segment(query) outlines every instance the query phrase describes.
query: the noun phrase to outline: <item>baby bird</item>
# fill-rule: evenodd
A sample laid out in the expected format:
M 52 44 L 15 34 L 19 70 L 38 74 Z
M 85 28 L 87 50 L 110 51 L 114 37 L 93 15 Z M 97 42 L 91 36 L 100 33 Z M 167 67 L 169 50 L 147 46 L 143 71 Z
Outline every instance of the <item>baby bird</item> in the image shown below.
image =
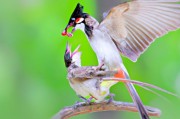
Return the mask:
M 71 48 L 67 43 L 66 50 L 64 56 L 65 66 L 66 66 L 68 71 L 68 75 L 67 77 L 69 81 L 71 88 L 75 91 L 78 96 L 89 103 L 93 100 L 96 102 L 99 102 L 104 101 L 107 96 L 109 96 L 111 97 L 109 101 L 109 102 L 112 101 L 112 94 L 110 94 L 109 90 L 112 85 L 114 85 L 114 83 L 110 83 L 113 81 L 103 81 L 102 82 L 101 77 L 108 75 L 108 76 L 113 75 L 117 72 L 113 71 L 102 71 L 100 70 L 103 64 L 101 64 L 98 66 L 86 66 L 82 67 L 81 64 L 81 52 L 78 51 L 79 47 L 79 46 L 72 52 L 71 53 Z

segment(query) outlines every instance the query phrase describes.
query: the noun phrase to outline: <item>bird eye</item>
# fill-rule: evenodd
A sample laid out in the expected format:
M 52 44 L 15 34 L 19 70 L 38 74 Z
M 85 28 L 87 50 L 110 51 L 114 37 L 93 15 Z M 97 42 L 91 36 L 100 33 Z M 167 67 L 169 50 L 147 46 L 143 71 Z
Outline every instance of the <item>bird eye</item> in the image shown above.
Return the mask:
M 75 22 L 77 23 L 81 23 L 84 19 L 85 18 L 76 18 Z
M 70 19 L 74 21 L 75 19 L 76 18 L 72 18 Z

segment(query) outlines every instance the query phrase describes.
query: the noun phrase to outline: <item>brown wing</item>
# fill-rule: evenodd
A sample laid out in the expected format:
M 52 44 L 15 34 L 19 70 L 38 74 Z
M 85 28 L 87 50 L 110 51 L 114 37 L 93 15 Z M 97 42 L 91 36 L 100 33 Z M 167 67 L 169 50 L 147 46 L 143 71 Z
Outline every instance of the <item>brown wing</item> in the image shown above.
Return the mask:
M 136 61 L 138 58 L 148 47 L 155 39 L 167 33 L 168 31 L 175 30 L 180 27 L 180 0 L 134 0 L 134 1 L 122 4 L 119 5 L 111 9 L 108 14 L 105 18 L 101 23 L 99 27 L 100 28 L 107 31 L 112 38 L 116 44 L 120 52 L 124 55 L 129 58 L 133 61 Z

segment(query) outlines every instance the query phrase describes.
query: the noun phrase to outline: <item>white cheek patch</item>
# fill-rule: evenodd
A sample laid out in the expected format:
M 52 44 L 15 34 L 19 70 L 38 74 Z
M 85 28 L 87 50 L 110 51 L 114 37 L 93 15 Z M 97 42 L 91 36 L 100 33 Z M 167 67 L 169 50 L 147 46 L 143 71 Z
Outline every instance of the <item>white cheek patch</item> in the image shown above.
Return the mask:
M 78 29 L 82 30 L 83 32 L 85 28 L 85 27 L 84 23 L 80 23 L 82 24 L 76 24 L 75 28 Z

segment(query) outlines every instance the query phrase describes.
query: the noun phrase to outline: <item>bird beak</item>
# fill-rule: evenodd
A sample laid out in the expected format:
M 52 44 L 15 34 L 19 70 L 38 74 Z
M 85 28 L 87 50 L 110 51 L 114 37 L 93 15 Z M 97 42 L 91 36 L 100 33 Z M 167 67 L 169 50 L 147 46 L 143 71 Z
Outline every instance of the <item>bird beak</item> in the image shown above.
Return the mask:
M 67 42 L 65 55 L 71 57 L 71 47 Z
M 72 37 L 75 30 L 75 23 L 74 22 L 70 22 L 66 27 L 62 33 L 62 36 L 65 36 Z M 72 31 L 69 33 L 68 32 L 69 27 L 70 28 L 73 27 Z
M 80 45 L 77 46 L 77 47 L 73 52 L 71 56 L 72 59 L 73 56 L 74 55 L 79 52 Z
M 70 66 L 72 62 L 71 53 L 71 48 L 67 42 L 66 49 L 64 56 L 64 59 L 66 67 L 69 67 Z
M 67 42 L 66 49 L 65 56 L 70 59 L 71 58 L 77 53 L 79 52 L 80 45 L 76 46 L 78 47 L 72 52 L 74 53 L 71 53 L 71 47 Z
M 81 17 L 83 14 L 83 6 L 79 4 L 81 3 L 78 3 L 75 9 L 74 10 L 74 11 L 71 16 L 68 24 L 62 33 L 62 36 L 66 36 L 71 37 L 73 36 L 73 32 L 77 29 L 74 28 L 76 27 L 75 18 Z M 68 29 L 71 27 L 74 27 L 70 33 L 68 33 Z
M 80 47 L 80 45 L 73 51 L 73 53 L 71 53 L 71 46 L 67 43 L 67 45 L 66 45 L 66 50 L 64 56 L 65 65 L 66 65 L 66 67 L 69 67 L 73 62 L 72 62 L 73 58 L 77 60 L 76 58 L 78 55 L 74 56 L 75 54 L 78 54 L 79 51 L 78 51 Z M 80 58 L 78 60 L 80 60 Z M 73 57 L 74 56 L 74 57 Z

